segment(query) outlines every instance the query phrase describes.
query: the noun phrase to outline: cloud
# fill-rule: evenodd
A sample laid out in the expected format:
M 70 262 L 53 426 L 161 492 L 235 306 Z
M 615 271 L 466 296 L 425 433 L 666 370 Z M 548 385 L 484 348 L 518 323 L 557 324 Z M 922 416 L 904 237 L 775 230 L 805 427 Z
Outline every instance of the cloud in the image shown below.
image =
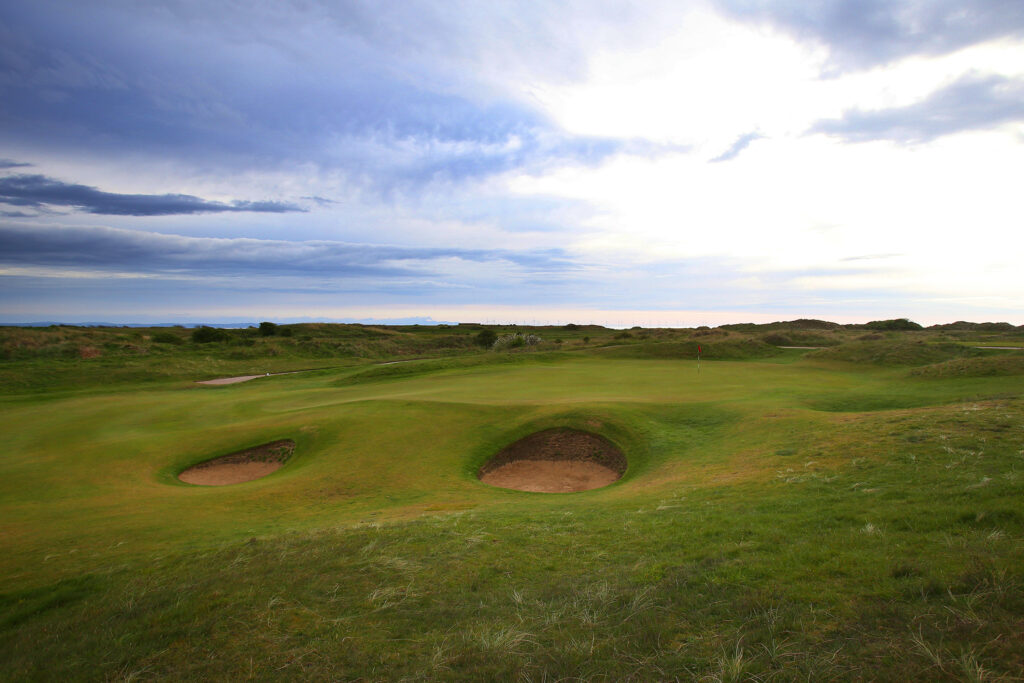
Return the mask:
M 85 185 L 67 183 L 41 175 L 18 174 L 0 178 L 0 202 L 11 205 L 38 208 L 48 205 L 73 207 L 94 214 L 136 216 L 157 216 L 233 212 L 255 212 L 280 213 L 305 211 L 296 205 L 271 201 L 248 201 L 236 200 L 228 204 L 204 200 L 195 196 L 179 194 L 149 195 L 108 193 Z
M 841 258 L 840 261 L 845 262 L 886 259 L 899 257 L 904 255 L 899 253 L 880 253 L 878 254 L 866 254 Z
M 123 5 L 94 8 L 84 23 L 52 2 L 6 7 L 0 30 L 1 143 L 17 144 L 45 157 L 47 150 L 109 156 L 130 150 L 135 157 L 188 162 L 205 170 L 276 169 L 288 164 L 312 165 L 330 172 L 341 171 L 349 184 L 382 189 L 483 178 L 515 168 L 542 168 L 551 163 L 592 163 L 619 149 L 614 141 L 568 135 L 544 116 L 521 88 L 508 84 L 505 78 L 560 77 L 585 68 L 581 45 L 564 38 L 564 27 L 612 26 L 608 15 L 592 22 L 583 9 L 519 6 L 480 8 L 474 3 L 410 2 L 396 9 L 353 2 L 252 3 L 243 14 L 226 5 L 185 1 L 170 12 L 155 6 Z M 620 22 L 626 10 L 612 10 Z
M 733 16 L 743 20 L 771 23 L 800 39 L 817 41 L 827 46 L 833 56 L 833 66 L 841 70 L 861 69 L 897 60 L 912 55 L 937 55 L 949 53 L 964 47 L 1005 37 L 1024 35 L 1024 4 L 1017 0 L 987 0 L 980 2 L 956 0 L 784 0 L 722 0 L 720 7 Z
M 727 161 L 735 158 L 755 140 L 765 137 L 757 132 L 750 132 L 739 137 L 730 148 L 720 155 L 710 160 L 710 163 L 717 163 Z
M 25 167 L 29 167 L 33 165 L 29 163 L 17 162 L 12 160 L 6 159 L 0 159 L 0 169 L 7 169 Z
M 320 206 L 328 206 L 340 203 L 338 201 L 323 197 L 319 196 L 311 195 L 313 196 L 304 196 L 300 198 L 302 199 L 314 202 Z
M 0 225 L 0 263 L 21 267 L 63 267 L 76 269 L 123 270 L 139 273 L 267 276 L 298 275 L 310 277 L 423 276 L 453 260 L 481 264 L 504 262 L 525 273 L 572 269 L 571 264 L 557 250 L 537 250 L 521 252 L 451 248 L 411 248 L 324 241 L 293 241 L 240 238 L 199 238 L 105 227 L 68 226 L 55 228 L 11 223 Z
M 814 124 L 809 132 L 836 136 L 852 142 L 890 140 L 902 143 L 921 143 L 943 136 L 965 131 L 991 128 L 1005 123 L 1024 120 L 1024 79 L 1015 79 L 999 76 L 981 76 L 974 74 L 964 77 L 948 86 L 933 93 L 925 99 L 909 106 L 873 111 L 854 109 L 845 112 L 841 118 L 821 120 Z

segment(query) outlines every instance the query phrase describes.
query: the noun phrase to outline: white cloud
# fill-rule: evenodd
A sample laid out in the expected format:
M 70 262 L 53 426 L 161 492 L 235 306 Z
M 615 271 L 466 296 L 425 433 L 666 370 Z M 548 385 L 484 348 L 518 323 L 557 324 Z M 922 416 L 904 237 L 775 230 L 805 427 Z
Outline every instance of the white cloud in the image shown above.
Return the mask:
M 659 43 L 643 49 L 595 52 L 590 61 L 586 81 L 559 87 L 536 87 L 531 93 L 555 121 L 572 133 L 625 138 L 638 137 L 660 142 L 714 146 L 726 147 L 738 134 L 756 127 L 771 131 L 783 131 L 792 125 L 794 99 L 800 97 L 806 83 L 815 79 L 826 56 L 821 51 L 802 46 L 782 34 L 727 21 L 704 6 L 687 11 L 677 26 L 677 30 Z
M 713 165 L 687 154 L 653 159 L 623 156 L 598 169 L 571 168 L 540 178 L 522 176 L 511 180 L 512 190 L 528 194 L 538 192 L 585 200 L 599 208 L 588 224 L 590 231 L 578 238 L 570 250 L 592 258 L 630 263 L 653 263 L 673 258 L 711 257 L 745 262 L 753 272 L 828 269 L 850 272 L 843 280 L 834 279 L 832 288 L 891 288 L 943 293 L 987 289 L 986 281 L 1007 292 L 1024 293 L 1020 280 L 992 269 L 1010 254 L 1024 254 L 1024 240 L 1015 188 L 1017 178 L 1024 177 L 1024 159 L 1017 145 L 1007 145 L 1005 135 L 989 132 L 952 136 L 913 150 L 882 142 L 849 146 L 820 136 L 757 141 L 734 161 Z M 877 273 L 878 264 L 844 260 L 855 256 L 880 253 L 898 254 L 883 265 L 890 273 Z
M 831 78 L 823 77 L 829 55 L 822 46 L 794 40 L 790 35 L 764 27 L 731 21 L 705 5 L 696 5 L 678 19 L 674 30 L 643 49 L 622 45 L 613 50 L 594 48 L 583 81 L 532 86 L 531 95 L 557 123 L 571 133 L 650 140 L 695 146 L 698 154 L 713 157 L 722 153 L 739 135 L 755 131 L 771 137 L 798 135 L 822 118 L 839 117 L 847 108 L 876 109 L 906 106 L 970 73 L 982 73 L 1012 77 L 1024 75 L 1024 44 L 1003 40 L 974 45 L 942 56 L 913 56 L 875 68 Z

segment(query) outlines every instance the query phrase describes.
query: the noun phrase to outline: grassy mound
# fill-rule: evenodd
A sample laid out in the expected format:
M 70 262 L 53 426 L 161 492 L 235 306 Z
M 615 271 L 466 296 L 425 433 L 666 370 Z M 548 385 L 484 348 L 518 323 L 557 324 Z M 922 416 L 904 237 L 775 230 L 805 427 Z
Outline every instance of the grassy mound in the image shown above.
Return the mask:
M 830 334 L 822 334 L 797 330 L 790 331 L 775 332 L 762 336 L 761 340 L 768 344 L 776 346 L 836 346 L 842 343 L 842 339 Z
M 815 319 L 797 319 L 790 321 L 780 321 L 766 324 L 750 323 L 727 324 L 720 327 L 724 329 L 748 333 L 754 333 L 768 331 L 815 330 L 824 330 L 828 331 L 835 330 L 842 326 L 837 323 Z
M 447 371 L 462 370 L 470 370 L 481 366 L 521 364 L 532 362 L 550 362 L 565 355 L 557 352 L 515 352 L 511 353 L 486 353 L 469 356 L 434 359 L 423 359 L 393 362 L 375 365 L 345 376 L 335 381 L 335 386 L 344 386 L 398 379 L 405 379 Z
M 1011 355 L 967 358 L 960 358 L 913 369 L 910 373 L 916 376 L 934 378 L 965 377 L 987 377 L 1017 375 L 1024 374 L 1024 354 L 1015 353 Z
M 706 342 L 693 340 L 678 342 L 644 343 L 595 349 L 592 353 L 604 358 L 642 359 L 647 360 L 695 360 L 697 356 L 698 344 L 701 348 L 701 358 L 711 360 L 741 360 L 767 358 L 781 353 L 778 349 L 759 340 L 749 339 Z
M 884 366 L 923 366 L 960 358 L 969 358 L 983 355 L 981 350 L 953 343 L 943 343 L 931 344 L 923 342 L 906 342 L 883 340 L 867 340 L 847 343 L 837 347 L 815 351 L 806 355 L 808 359 L 830 360 Z

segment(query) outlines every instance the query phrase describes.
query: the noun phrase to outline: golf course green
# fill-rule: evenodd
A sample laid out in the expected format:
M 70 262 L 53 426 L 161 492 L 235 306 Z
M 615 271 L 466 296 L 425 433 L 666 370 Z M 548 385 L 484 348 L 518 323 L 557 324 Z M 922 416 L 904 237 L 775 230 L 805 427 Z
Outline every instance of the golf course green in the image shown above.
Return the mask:
M 251 345 L 137 342 L 145 353 L 90 341 L 104 355 L 15 351 L 12 331 L 0 372 L 5 387 L 0 406 L 0 678 L 7 680 L 695 680 L 1020 680 L 1024 655 L 1024 351 L 975 349 L 984 344 L 1020 345 L 1019 332 L 977 341 L 892 332 L 879 339 L 855 339 L 856 330 L 818 350 L 777 348 L 745 330 L 694 336 L 559 330 L 559 343 L 499 352 L 473 347 L 470 329 L 457 353 L 429 347 L 442 330 L 386 330 L 388 347 L 373 353 L 311 351 L 318 339 L 257 340 Z M 621 477 L 606 487 L 575 493 L 536 493 L 488 486 L 477 479 L 481 467 L 506 446 L 537 432 L 558 428 L 585 431 L 615 445 L 629 463 Z M 226 486 L 192 485 L 177 476 L 192 465 L 284 439 L 295 443 L 282 467 L 259 479 Z M 195 382 L 232 374 L 265 376 L 236 384 L 200 385 Z

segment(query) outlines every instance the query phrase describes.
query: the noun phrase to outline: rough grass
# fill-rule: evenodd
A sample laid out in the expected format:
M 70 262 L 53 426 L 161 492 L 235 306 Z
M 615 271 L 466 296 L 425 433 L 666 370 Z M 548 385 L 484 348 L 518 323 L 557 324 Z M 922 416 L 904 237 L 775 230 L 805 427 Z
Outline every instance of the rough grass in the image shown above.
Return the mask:
M 341 386 L 396 379 L 405 379 L 447 371 L 469 370 L 483 366 L 537 362 L 552 362 L 565 356 L 556 352 L 547 352 L 528 350 L 517 352 L 484 352 L 469 356 L 438 359 L 421 359 L 405 360 L 376 365 L 354 372 L 338 379 L 334 384 Z
M 658 359 L 696 360 L 699 345 L 702 358 L 710 360 L 732 360 L 759 359 L 778 355 L 781 351 L 758 339 L 732 339 L 708 341 L 698 339 L 689 341 L 641 343 L 595 349 L 592 353 L 603 358 Z
M 961 359 L 957 359 L 913 369 L 910 373 L 915 376 L 937 378 L 962 377 L 988 377 L 1024 374 L 1024 354 L 1015 353 L 1006 355 Z
M 1018 375 L 918 376 L 898 367 L 796 360 L 800 355 L 707 363 L 652 357 L 642 346 L 630 346 L 640 357 L 619 357 L 612 348 L 579 354 L 523 354 L 511 362 L 424 362 L 426 371 L 345 383 L 352 367 L 213 388 L 164 381 L 117 391 L 80 378 L 70 383 L 89 391 L 8 397 L 0 404 L 0 539 L 0 678 L 12 680 L 278 679 L 355 680 L 1015 680 L 1024 661 L 1020 619 L 1024 606 L 1024 407 Z M 509 441 L 551 427 L 572 427 L 605 435 L 623 448 L 630 465 L 619 483 L 581 494 L 532 494 L 481 486 L 476 469 Z M 187 464 L 251 444 L 293 438 L 296 450 L 286 466 L 266 479 L 216 489 L 179 485 L 173 475 Z M 12 367 L 29 380 L 39 366 L 27 360 Z M 900 407 L 871 402 L 895 396 Z
M 928 343 L 924 341 L 900 341 L 888 339 L 847 342 L 837 347 L 817 350 L 807 354 L 809 359 L 837 361 L 860 364 L 887 366 L 919 366 L 937 363 L 957 358 L 970 358 L 982 355 L 983 351 L 956 343 Z

